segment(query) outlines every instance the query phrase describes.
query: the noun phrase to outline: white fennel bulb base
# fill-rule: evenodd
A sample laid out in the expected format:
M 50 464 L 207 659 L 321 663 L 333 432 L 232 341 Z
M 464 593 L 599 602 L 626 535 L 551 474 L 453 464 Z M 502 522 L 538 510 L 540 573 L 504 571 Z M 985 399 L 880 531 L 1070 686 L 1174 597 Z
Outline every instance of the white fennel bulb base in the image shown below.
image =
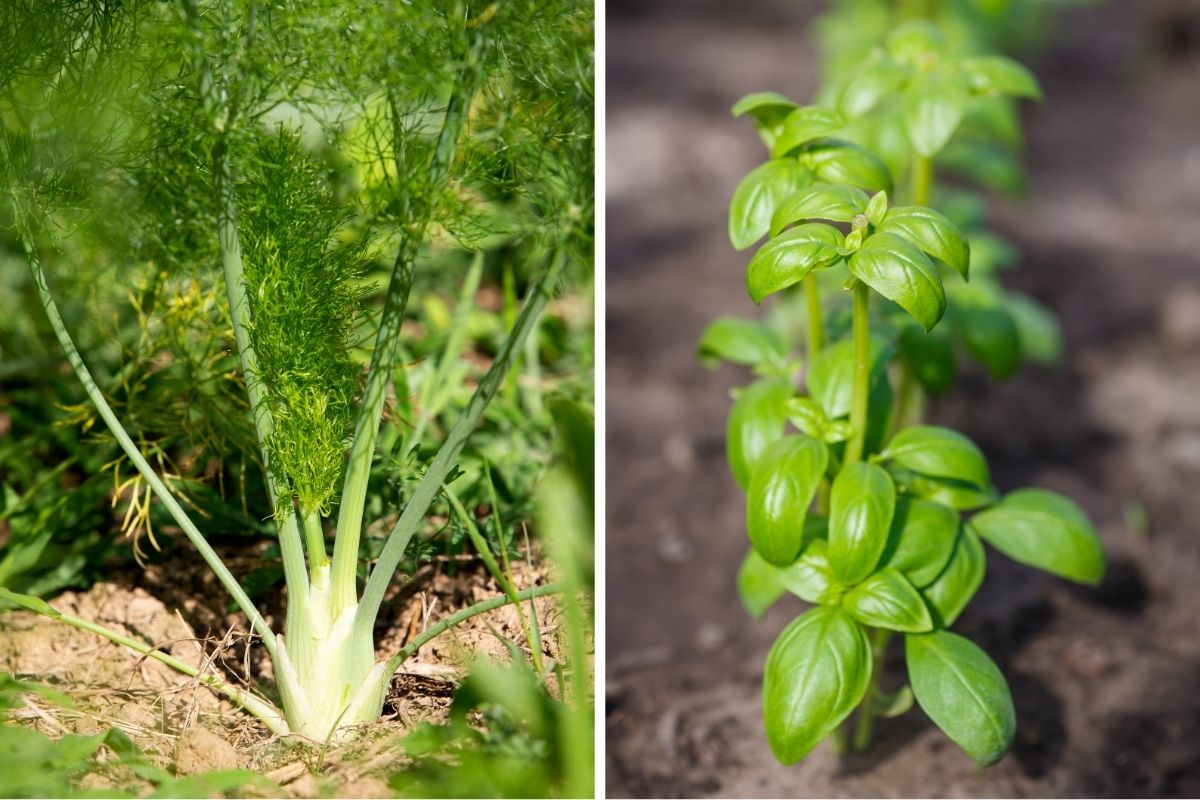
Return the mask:
M 318 742 L 340 742 L 349 737 L 350 727 L 376 721 L 380 715 L 390 675 L 385 675 L 386 663 L 375 663 L 374 643 L 370 636 L 354 636 L 358 605 L 345 608 L 332 619 L 327 565 L 314 575 L 308 596 L 289 609 L 285 636 L 277 636 L 276 676 L 286 718 L 291 731 Z

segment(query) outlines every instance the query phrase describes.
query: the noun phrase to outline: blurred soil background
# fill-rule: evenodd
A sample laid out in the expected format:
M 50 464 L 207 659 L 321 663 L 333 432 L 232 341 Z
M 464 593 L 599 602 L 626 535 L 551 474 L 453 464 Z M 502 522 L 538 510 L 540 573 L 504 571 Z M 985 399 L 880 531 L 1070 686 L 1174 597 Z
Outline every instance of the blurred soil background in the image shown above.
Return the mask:
M 1029 366 L 1003 384 L 968 365 L 954 390 L 931 405 L 931 421 L 957 427 L 981 445 L 1001 491 L 1034 484 L 1067 492 L 1095 519 L 1110 558 L 1108 578 L 1095 590 L 1080 589 L 1010 562 L 990 550 L 987 581 L 955 629 L 981 644 L 1000 664 L 1012 686 L 1019 721 L 1015 746 L 1001 764 L 982 772 L 918 711 L 880 723 L 871 752 L 840 761 L 823 745 L 799 766 L 782 767 L 771 756 L 762 731 L 759 692 L 764 658 L 775 636 L 804 605 L 794 596 L 776 605 L 761 622 L 752 622 L 738 602 L 733 579 L 746 547 L 743 500 L 725 464 L 723 439 L 730 390 L 750 376 L 733 366 L 709 372 L 694 357 L 695 342 L 718 313 L 754 314 L 742 284 L 746 255 L 733 252 L 726 237 L 726 204 L 740 177 L 763 158 L 750 122 L 731 119 L 727 109 L 744 93 L 771 88 L 803 102 L 817 86 L 818 57 L 805 28 L 823 4 L 812 2 L 615 2 L 609 3 L 607 147 L 608 259 L 607 779 L 609 796 L 850 797 L 888 796 L 1188 797 L 1200 795 L 1200 499 L 1200 30 L 1200 4 L 1183 0 L 1149 0 L 1065 9 L 1033 65 L 1049 101 L 1026 109 L 1030 197 L 1022 202 L 995 198 L 992 221 L 1023 250 L 1022 266 L 1005 283 L 1048 304 L 1061 317 L 1068 354 L 1060 372 Z M 904 680 L 901 653 L 892 651 L 885 687 Z

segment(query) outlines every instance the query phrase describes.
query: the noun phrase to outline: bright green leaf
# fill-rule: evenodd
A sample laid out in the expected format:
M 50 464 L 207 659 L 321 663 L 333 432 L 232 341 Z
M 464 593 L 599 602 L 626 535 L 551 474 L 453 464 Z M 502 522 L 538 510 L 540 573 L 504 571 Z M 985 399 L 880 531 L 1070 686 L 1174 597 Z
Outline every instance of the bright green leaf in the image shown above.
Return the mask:
M 794 563 L 802 548 L 805 516 L 823 477 L 828 457 L 826 445 L 818 440 L 802 435 L 788 435 L 768 446 L 753 468 L 747 493 L 747 530 L 752 545 L 767 562 L 780 567 Z
M 844 466 L 833 482 L 830 495 L 829 560 L 835 574 L 843 583 L 852 584 L 864 579 L 875 568 L 886 545 L 895 505 L 895 488 L 890 475 L 881 467 L 865 462 L 856 462 Z
M 944 505 L 918 499 L 903 499 L 897 503 L 886 547 L 880 561 L 880 565 L 897 570 L 919 588 L 926 587 L 935 581 L 948 563 L 957 542 L 960 521 L 959 514 Z
M 766 447 L 783 436 L 786 422 L 787 401 L 795 392 L 789 381 L 778 379 L 759 380 L 743 389 L 735 400 L 728 419 L 726 442 L 727 460 L 737 483 L 744 489 L 749 485 L 752 468 Z
M 878 58 L 864 65 L 845 85 L 839 99 L 839 109 L 848 117 L 853 118 L 861 116 L 869 112 L 884 98 L 898 89 L 907 76 L 907 70 L 887 58 Z
M 923 65 L 933 57 L 938 55 L 944 46 L 944 40 L 937 27 L 932 23 L 923 19 L 913 19 L 898 26 L 888 34 L 885 44 L 888 52 L 898 63 L 910 65 Z
M 811 144 L 799 156 L 802 163 L 813 171 L 819 181 L 829 184 L 854 186 L 869 192 L 885 191 L 892 189 L 892 177 L 887 165 L 872 152 L 856 144 L 839 140 L 827 140 Z
M 969 248 L 967 240 L 950 220 L 938 212 L 923 206 L 897 206 L 889 209 L 883 221 L 878 227 L 879 232 L 891 233 L 901 237 L 928 255 L 940 260 L 961 274 L 964 279 L 968 279 L 969 263 Z
M 962 636 L 946 631 L 906 636 L 906 657 L 910 684 L 920 706 L 941 730 L 979 764 L 986 766 L 999 761 L 1007 751 L 1015 735 L 1016 720 L 1010 690 L 999 669 L 983 650 Z
M 986 572 L 986 552 L 978 536 L 965 527 L 961 527 L 949 561 L 934 582 L 921 590 L 933 614 L 937 627 L 950 627 L 959 617 L 982 583 Z
M 749 548 L 737 573 L 737 590 L 743 606 L 753 618 L 761 618 L 764 613 L 786 590 L 780 578 L 780 570 L 762 559 L 753 548 Z
M 712 365 L 719 359 L 751 366 L 765 365 L 772 366 L 780 364 L 787 356 L 787 345 L 782 336 L 762 322 L 730 316 L 722 316 L 713 321 L 705 330 L 697 346 L 698 357 L 706 364 Z
M 843 606 L 851 616 L 866 625 L 904 632 L 917 633 L 932 630 L 934 621 L 920 594 L 907 579 L 894 569 L 881 569 L 850 590 L 843 599 Z
M 868 201 L 866 193 L 852 186 L 829 184 L 813 184 L 797 190 L 780 202 L 770 220 L 770 234 L 774 236 L 791 224 L 811 219 L 820 219 L 841 222 L 850 222 L 855 216 L 864 212 Z
M 981 489 L 990 487 L 990 479 L 986 460 L 977 446 L 962 434 L 945 427 L 921 425 L 906 428 L 897 433 L 880 456 L 916 473 L 937 478 L 947 478 L 966 482 Z
M 883 221 L 888 213 L 889 209 L 888 197 L 886 191 L 881 190 L 872 196 L 865 211 L 865 215 L 871 224 L 878 227 Z
M 748 263 L 746 281 L 748 293 L 755 303 L 761 302 L 767 295 L 777 292 L 802 280 L 811 270 L 828 266 L 840 259 L 839 249 L 843 244 L 843 236 L 835 227 L 819 223 L 810 223 L 790 229 L 766 242 Z
M 946 304 L 945 290 L 935 268 L 926 255 L 907 241 L 893 234 L 879 232 L 869 237 L 858 251 L 847 261 L 850 272 L 880 294 L 896 303 L 918 321 L 928 331 L 942 318 Z
M 739 117 L 750 113 L 758 122 L 773 126 L 781 121 L 799 105 L 780 93 L 765 91 L 750 93 L 743 97 L 732 107 L 731 112 L 734 117 Z
M 1101 543 L 1089 519 L 1075 503 L 1060 494 L 1044 489 L 1030 488 L 1011 492 L 995 505 L 972 517 L 967 524 L 987 542 L 1014 560 L 1076 582 L 1093 585 L 1098 584 L 1105 574 L 1105 559 Z
M 786 764 L 793 764 L 806 756 L 823 739 L 844 721 L 864 697 L 872 670 L 872 657 L 866 634 L 856 622 L 838 608 L 826 607 L 812 610 L 798 618 L 781 633 L 772 647 L 766 662 L 763 687 L 764 720 L 768 741 L 777 759 Z
M 735 249 L 742 250 L 750 246 L 768 232 L 773 215 L 784 200 L 790 197 L 811 180 L 811 173 L 795 159 L 774 159 L 763 164 L 753 170 L 742 179 L 735 191 L 731 202 L 728 222 L 730 241 Z
M 961 511 L 977 509 L 990 505 L 998 499 L 999 495 L 995 488 L 990 486 L 981 489 L 968 482 L 945 478 L 937 478 L 915 474 L 908 480 L 908 488 L 915 496 L 936 502 Z
M 839 111 L 818 106 L 804 106 L 792 110 L 785 119 L 780 133 L 775 142 L 772 154 L 776 158 L 784 156 L 796 148 L 810 141 L 827 136 L 845 126 L 846 120 Z
M 944 147 L 959 125 L 968 97 L 962 80 L 956 76 L 938 71 L 917 76 L 904 94 L 904 115 L 905 127 L 914 148 L 925 157 L 933 157 Z
M 1030 70 L 1015 60 L 1002 56 L 991 55 L 965 58 L 960 63 L 972 92 L 990 96 L 1003 95 L 1036 99 L 1041 99 L 1043 95 L 1037 80 Z
M 817 539 L 810 543 L 795 562 L 779 571 L 779 579 L 785 589 L 797 595 L 809 603 L 820 604 L 833 602 L 839 597 L 842 590 L 841 586 L 834 576 L 828 561 L 828 545 L 824 539 Z
M 881 718 L 890 719 L 903 715 L 911 709 L 914 703 L 914 696 L 909 685 L 905 685 L 895 692 L 877 694 L 868 701 L 868 706 L 873 714 Z

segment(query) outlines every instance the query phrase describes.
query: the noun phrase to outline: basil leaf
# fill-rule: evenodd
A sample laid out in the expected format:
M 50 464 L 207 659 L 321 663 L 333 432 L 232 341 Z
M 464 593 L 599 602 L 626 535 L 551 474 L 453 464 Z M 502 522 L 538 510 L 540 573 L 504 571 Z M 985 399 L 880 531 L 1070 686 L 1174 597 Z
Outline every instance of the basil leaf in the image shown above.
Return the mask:
M 767 241 L 756 253 L 748 264 L 746 282 L 748 292 L 754 303 L 759 303 L 769 294 L 777 292 L 802 280 L 813 269 L 828 266 L 840 259 L 839 248 L 844 244 L 844 236 L 834 227 L 819 223 L 810 223 L 789 230 Z
M 697 353 L 702 362 L 712 367 L 718 359 L 750 366 L 767 365 L 775 368 L 783 363 L 787 354 L 787 345 L 782 336 L 762 322 L 729 316 L 722 316 L 713 321 L 705 330 L 697 346 Z
M 814 184 L 797 190 L 779 204 L 770 220 L 770 234 L 774 236 L 791 224 L 810 219 L 821 219 L 839 222 L 850 222 L 856 215 L 864 212 L 869 199 L 865 192 L 852 186 L 829 184 Z
M 847 718 L 865 695 L 872 669 L 872 657 L 866 634 L 856 622 L 838 608 L 824 607 L 809 611 L 791 623 L 779 636 L 772 647 L 766 661 L 763 688 L 764 721 L 768 742 L 777 759 L 786 765 L 800 760 Z
M 865 462 L 857 462 L 844 466 L 833 481 L 830 497 L 829 560 L 835 575 L 844 583 L 851 584 L 863 580 L 875 568 L 886 545 L 895 506 L 895 489 L 891 476 L 881 467 Z
M 1020 365 L 1021 355 L 1018 330 L 1008 310 L 1001 306 L 963 306 L 956 309 L 961 336 L 968 352 L 987 369 L 994 378 L 1003 379 L 1012 375 Z
M 854 186 L 869 192 L 889 191 L 892 187 L 891 174 L 886 164 L 873 153 L 853 143 L 837 140 L 829 140 L 812 144 L 800 155 L 801 162 L 814 172 L 818 180 L 826 183 Z
M 1034 99 L 1042 99 L 1043 95 L 1040 85 L 1031 71 L 1015 60 L 1001 56 L 980 56 L 961 59 L 960 65 L 967 77 L 968 84 L 973 92 L 991 96 L 1004 95 Z
M 872 196 L 864 213 L 871 224 L 877 226 L 881 224 L 887 213 L 889 208 L 889 199 L 886 191 L 881 190 Z
M 786 590 L 797 595 L 809 603 L 818 604 L 830 603 L 836 600 L 842 591 L 839 583 L 834 576 L 827 557 L 828 547 L 826 540 L 818 539 L 806 546 L 799 558 L 791 565 L 779 570 L 779 580 Z
M 805 517 L 825 471 L 828 455 L 826 446 L 818 440 L 802 435 L 789 435 L 769 445 L 753 468 L 748 489 L 747 508 L 747 529 L 751 543 L 766 562 L 779 566 L 787 566 L 794 562 L 802 549 Z
M 821 350 L 808 366 L 807 387 L 811 395 L 823 408 L 828 419 L 836 419 L 850 414 L 852 400 L 852 381 L 854 366 L 853 341 L 847 338 Z M 870 342 L 870 386 L 874 386 L 885 376 L 887 363 L 891 356 L 891 347 L 884 338 L 872 336 Z
M 853 75 L 842 90 L 838 105 L 843 114 L 851 118 L 859 117 L 869 112 L 885 97 L 898 89 L 907 76 L 907 71 L 887 58 L 878 58 L 869 62 Z
M 898 26 L 888 34 L 885 44 L 887 50 L 895 60 L 903 64 L 915 65 L 920 62 L 927 61 L 929 56 L 936 54 L 943 49 L 943 37 L 935 25 L 924 19 L 913 19 Z
M 935 581 L 949 562 L 957 541 L 960 521 L 959 514 L 944 505 L 917 499 L 904 499 L 897 503 L 886 547 L 880 561 L 881 566 L 892 568 L 901 573 L 918 588 L 926 587 Z
M 1005 302 L 1015 324 L 1023 358 L 1048 366 L 1057 365 L 1061 361 L 1063 350 L 1062 334 L 1057 319 L 1053 312 L 1030 297 L 1016 293 L 1008 293 L 1005 298 Z
M 757 122 L 769 126 L 780 124 L 793 109 L 799 105 L 782 94 L 774 92 L 754 92 L 742 97 L 731 109 L 732 116 L 739 117 L 748 114 L 752 115 Z
M 749 548 L 737 573 L 737 590 L 743 606 L 751 616 L 757 619 L 762 617 L 766 610 L 784 594 L 786 590 L 782 582 L 779 569 L 763 560 L 754 549 Z
M 875 716 L 887 719 L 898 717 L 906 713 L 913 707 L 914 697 L 910 686 L 906 685 L 891 693 L 882 693 L 874 695 L 868 702 L 868 707 Z
M 852 617 L 866 625 L 904 632 L 917 633 L 932 630 L 934 621 L 920 594 L 913 585 L 898 572 L 891 569 L 882 569 L 872 575 L 849 591 L 843 599 L 843 606 Z
M 773 214 L 781 203 L 811 180 L 811 173 L 795 159 L 774 159 L 757 167 L 744 177 L 736 189 L 731 201 L 728 225 L 730 240 L 736 250 L 746 249 L 768 232 Z
M 961 527 L 948 563 L 934 582 L 922 590 L 922 594 L 930 608 L 936 625 L 943 628 L 952 626 L 981 585 L 986 573 L 986 552 L 978 536 L 965 527 Z
M 839 111 L 818 106 L 804 106 L 792 110 L 784 120 L 781 131 L 775 142 L 772 154 L 776 158 L 784 156 L 798 147 L 812 140 L 826 136 L 846 126 L 846 120 Z
M 968 482 L 951 479 L 937 478 L 920 475 L 912 475 L 907 484 L 909 489 L 914 495 L 961 511 L 978 509 L 992 504 L 1000 497 L 994 486 L 981 489 Z
M 969 526 L 985 540 L 1005 555 L 1019 562 L 1079 583 L 1097 585 L 1105 573 L 1105 558 L 1099 538 L 1086 514 L 1073 502 L 1060 494 L 1045 489 L 1031 488 L 1011 492 L 995 505 L 970 518 Z
M 967 240 L 950 220 L 938 212 L 923 206 L 898 206 L 890 208 L 877 231 L 896 234 L 929 255 L 940 260 L 961 274 L 964 280 L 968 278 L 969 266 L 969 246 Z
M 752 468 L 766 447 L 783 436 L 786 422 L 787 401 L 795 392 L 789 381 L 778 379 L 759 380 L 743 389 L 734 401 L 727 423 L 726 448 L 728 462 L 737 484 L 744 489 L 749 485 Z
M 939 328 L 927 333 L 918 326 L 906 325 L 898 337 L 901 351 L 908 369 L 926 391 L 932 394 L 940 394 L 948 390 L 954 384 L 957 372 L 953 339 Z
M 914 148 L 924 157 L 932 157 L 942 149 L 959 126 L 968 98 L 963 82 L 955 76 L 937 72 L 932 72 L 917 76 L 904 94 L 904 117 L 905 127 Z
M 912 426 L 897 433 L 880 456 L 916 473 L 937 478 L 947 478 L 962 481 L 984 490 L 991 485 L 986 461 L 978 447 L 965 436 L 948 428 L 936 426 Z
M 927 256 L 916 247 L 898 236 L 884 232 L 878 232 L 866 239 L 860 249 L 848 259 L 850 273 L 881 294 L 896 303 L 929 330 L 941 319 L 946 307 L 946 295 L 939 275 Z
M 1011 745 L 1015 731 L 1016 721 L 1010 690 L 999 669 L 983 650 L 962 636 L 946 631 L 906 636 L 906 657 L 909 679 L 918 704 L 942 731 L 980 765 L 990 765 L 1000 760 Z

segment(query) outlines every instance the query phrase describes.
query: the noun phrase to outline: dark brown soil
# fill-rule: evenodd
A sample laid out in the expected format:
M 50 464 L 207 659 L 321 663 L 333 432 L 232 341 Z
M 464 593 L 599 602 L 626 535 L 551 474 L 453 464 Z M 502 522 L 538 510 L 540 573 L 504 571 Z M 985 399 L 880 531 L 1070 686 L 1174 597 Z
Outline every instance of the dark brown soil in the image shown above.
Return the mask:
M 1034 60 L 1050 101 L 1026 113 L 1031 177 L 1028 203 L 997 202 L 995 224 L 1024 250 L 1024 264 L 1008 283 L 1041 299 L 1061 314 L 1069 362 L 1060 372 L 1028 368 L 1002 385 L 973 371 L 931 409 L 933 420 L 962 429 L 987 451 L 1000 489 L 1038 484 L 1068 492 L 1095 518 L 1110 557 L 1109 577 L 1096 591 L 1074 587 L 991 555 L 985 587 L 956 627 L 999 660 L 1012 685 L 1019 721 L 1016 745 L 1001 764 L 981 772 L 918 711 L 881 724 L 870 754 L 839 761 L 824 746 L 795 768 L 776 764 L 761 732 L 759 690 L 763 660 L 774 637 L 803 604 L 786 600 L 754 624 L 739 606 L 732 579 L 745 548 L 743 500 L 724 463 L 723 436 L 729 389 L 749 377 L 733 367 L 707 372 L 693 358 L 694 343 L 707 321 L 719 313 L 754 314 L 741 283 L 745 258 L 731 251 L 725 236 L 725 205 L 739 177 L 761 158 L 749 124 L 729 119 L 728 106 L 748 90 L 771 89 L 806 98 L 815 86 L 815 56 L 802 31 L 817 3 L 732 3 L 614 5 L 608 27 L 608 296 L 607 781 L 610 796 L 1023 797 L 1198 796 L 1200 787 L 1200 422 L 1200 8 L 1186 0 L 1119 2 L 1065 12 L 1053 45 Z M 893 663 L 889 679 L 902 681 L 902 664 Z

